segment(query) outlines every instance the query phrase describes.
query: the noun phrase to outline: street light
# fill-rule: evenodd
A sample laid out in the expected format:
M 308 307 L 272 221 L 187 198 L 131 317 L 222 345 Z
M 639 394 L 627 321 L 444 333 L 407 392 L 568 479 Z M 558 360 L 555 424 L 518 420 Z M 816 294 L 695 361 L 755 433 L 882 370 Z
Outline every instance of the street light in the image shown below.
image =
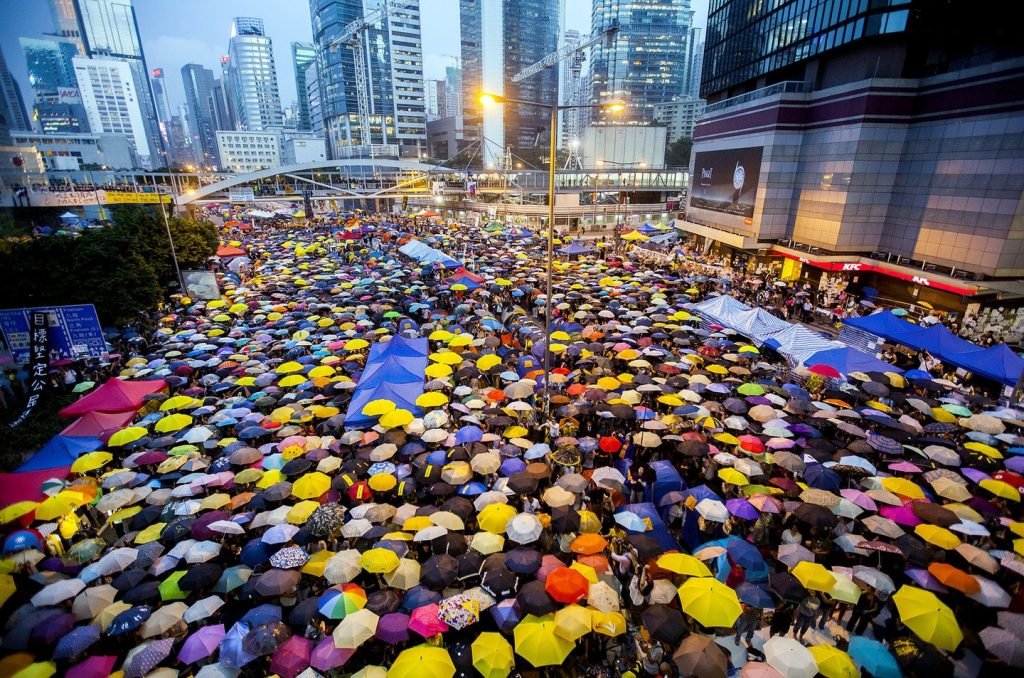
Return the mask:
M 552 315 L 553 245 L 555 193 L 556 131 L 558 124 L 558 112 L 570 109 L 598 108 L 610 113 L 619 113 L 627 109 L 623 101 L 610 101 L 598 104 L 563 105 L 551 104 L 511 98 L 496 94 L 484 92 L 479 95 L 478 100 L 482 106 L 501 104 L 516 104 L 550 110 L 548 174 L 548 212 L 547 235 L 545 322 L 544 385 L 543 394 L 548 413 L 550 413 L 550 388 L 551 356 L 550 345 Z

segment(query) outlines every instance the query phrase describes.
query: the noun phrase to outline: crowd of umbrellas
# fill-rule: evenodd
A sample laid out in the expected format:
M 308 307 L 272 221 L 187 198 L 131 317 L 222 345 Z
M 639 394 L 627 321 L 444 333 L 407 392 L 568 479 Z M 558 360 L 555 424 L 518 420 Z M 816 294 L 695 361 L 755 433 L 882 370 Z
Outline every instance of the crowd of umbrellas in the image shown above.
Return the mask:
M 129 424 L 104 435 L 104 449 L 77 457 L 68 478 L 43 483 L 44 499 L 0 508 L 2 645 L 0 675 L 19 677 L 349 675 L 400 678 L 531 675 L 827 676 L 996 675 L 1024 668 L 1024 522 L 1019 522 L 1024 452 L 1023 413 L 957 390 L 922 371 L 813 376 L 686 311 L 710 283 L 692 260 L 659 267 L 604 262 L 598 250 L 556 262 L 553 326 L 545 337 L 543 242 L 526 232 L 369 218 L 331 231 L 252 229 L 230 244 L 251 259 L 251 279 L 219 274 L 223 297 L 209 302 L 173 296 L 146 352 L 129 358 L 119 380 L 152 385 Z M 352 411 L 375 346 L 416 338 L 430 346 L 412 402 L 406 384 L 383 384 Z M 421 265 L 397 253 L 412 238 L 465 261 L 470 271 Z M 554 367 L 545 386 L 544 351 Z

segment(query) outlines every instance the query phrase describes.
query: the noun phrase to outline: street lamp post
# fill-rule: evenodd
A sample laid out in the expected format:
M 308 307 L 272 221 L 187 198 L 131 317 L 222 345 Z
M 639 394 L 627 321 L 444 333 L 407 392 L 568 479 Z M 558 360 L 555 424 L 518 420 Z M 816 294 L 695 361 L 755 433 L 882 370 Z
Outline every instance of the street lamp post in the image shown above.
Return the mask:
M 551 361 L 550 342 L 552 318 L 553 248 L 554 236 L 555 182 L 555 170 L 557 145 L 556 134 L 558 114 L 561 110 L 591 108 L 601 108 L 617 114 L 625 109 L 624 102 L 616 101 L 599 104 L 568 105 L 548 104 L 505 97 L 495 94 L 483 93 L 478 97 L 481 105 L 510 103 L 548 109 L 550 112 L 548 174 L 548 213 L 546 255 L 546 285 L 545 318 L 544 386 L 543 393 L 546 410 L 550 414 L 550 381 Z

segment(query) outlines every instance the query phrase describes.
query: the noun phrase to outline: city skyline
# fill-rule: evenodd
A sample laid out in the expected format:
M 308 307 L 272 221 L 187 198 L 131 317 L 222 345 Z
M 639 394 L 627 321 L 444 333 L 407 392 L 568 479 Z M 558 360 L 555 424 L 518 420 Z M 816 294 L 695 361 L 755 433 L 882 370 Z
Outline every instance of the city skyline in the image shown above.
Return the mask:
M 177 74 L 185 64 L 196 63 L 219 72 L 220 57 L 226 54 L 232 19 L 236 16 L 250 16 L 262 18 L 276 47 L 276 66 L 282 106 L 287 106 L 297 101 L 290 43 L 313 41 L 307 0 L 294 0 L 284 4 L 270 0 L 210 3 L 199 0 L 182 0 L 173 4 L 141 2 L 136 4 L 136 12 L 147 64 L 152 68 L 163 68 L 167 74 Z M 453 47 L 460 40 L 458 0 L 422 0 L 423 73 L 425 79 L 445 79 L 445 68 L 452 64 Z M 46 38 L 54 29 L 47 1 L 37 0 L 24 5 L 0 27 L 0 43 L 12 74 L 26 102 L 32 98 L 25 59 L 18 38 Z M 565 0 L 565 28 L 579 30 L 583 35 L 590 32 L 592 0 Z M 167 77 L 168 98 L 173 109 L 186 102 L 183 83 L 179 77 Z M 709 0 L 694 0 L 691 4 L 694 11 L 693 26 L 704 27 Z M 173 19 L 188 16 L 188 22 Z

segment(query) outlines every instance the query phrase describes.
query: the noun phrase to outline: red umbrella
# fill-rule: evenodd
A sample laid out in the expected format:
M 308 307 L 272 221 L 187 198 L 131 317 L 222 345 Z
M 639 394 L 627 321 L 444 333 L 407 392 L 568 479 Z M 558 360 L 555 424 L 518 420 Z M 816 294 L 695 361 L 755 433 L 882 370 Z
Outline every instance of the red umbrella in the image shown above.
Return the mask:
M 275 652 L 270 667 L 270 671 L 277 674 L 283 678 L 293 678 L 310 666 L 311 656 L 313 645 L 312 641 L 300 636 L 292 636 Z
M 841 376 L 838 370 L 828 365 L 822 364 L 815 364 L 808 367 L 808 371 L 823 376 L 831 378 L 840 378 Z
M 751 435 L 743 435 L 738 437 L 739 443 L 739 447 L 746 452 L 753 454 L 759 454 L 764 452 L 764 444 L 758 437 Z
M 363 481 L 359 481 L 350 486 L 347 491 L 348 495 L 352 500 L 367 501 L 371 501 L 373 497 L 373 494 L 367 482 Z
M 587 389 L 585 385 L 580 383 L 576 383 L 571 385 L 566 389 L 566 393 L 571 396 L 577 396 L 585 392 Z
M 619 452 L 622 446 L 622 442 L 617 438 L 610 436 L 604 436 L 599 439 L 599 448 L 604 452 L 611 454 Z
M 589 582 L 580 572 L 564 566 L 553 570 L 545 579 L 545 590 L 556 601 L 567 604 L 574 604 L 586 596 L 589 588 Z

